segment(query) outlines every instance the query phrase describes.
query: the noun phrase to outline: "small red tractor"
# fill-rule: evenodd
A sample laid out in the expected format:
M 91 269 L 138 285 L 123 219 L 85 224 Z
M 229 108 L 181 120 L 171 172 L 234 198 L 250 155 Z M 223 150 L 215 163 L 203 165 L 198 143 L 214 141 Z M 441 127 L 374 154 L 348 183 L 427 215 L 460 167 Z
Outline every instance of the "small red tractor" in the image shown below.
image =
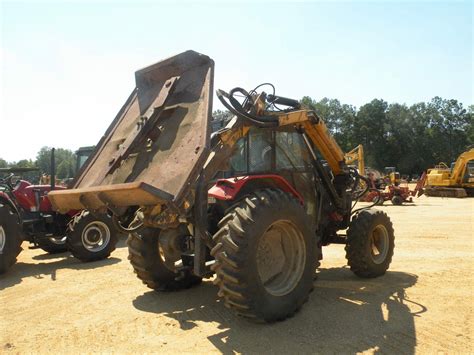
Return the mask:
M 376 178 L 374 172 L 369 172 L 368 177 L 370 188 L 368 192 L 359 199 L 361 202 L 372 202 L 381 205 L 386 201 L 391 201 L 393 205 L 401 205 L 404 203 L 412 203 L 415 196 L 421 196 L 423 193 L 423 182 L 418 182 L 414 190 L 410 190 L 409 185 L 401 186 L 400 174 L 392 167 L 385 168 L 386 177 L 382 178 Z
M 412 191 L 407 187 L 391 185 L 387 186 L 388 191 L 382 191 L 375 189 L 370 190 L 369 192 L 360 199 L 360 201 L 367 202 L 373 202 L 381 206 L 385 201 L 391 201 L 393 205 L 401 205 L 404 203 L 412 203 L 413 199 L 412 197 L 416 195 L 416 191 Z
M 49 253 L 60 253 L 68 250 L 77 258 L 82 261 L 92 261 L 107 258 L 115 248 L 118 236 L 108 215 L 93 215 L 87 210 L 71 210 L 61 214 L 53 211 L 48 193 L 53 190 L 63 190 L 67 187 L 55 186 L 55 179 L 51 178 L 51 185 L 33 185 L 27 181 L 21 180 L 14 181 L 14 173 L 32 171 L 36 168 L 1 169 L 9 174 L 0 181 L 0 274 L 5 272 L 16 262 L 16 258 L 21 250 L 21 244 L 25 240 Z

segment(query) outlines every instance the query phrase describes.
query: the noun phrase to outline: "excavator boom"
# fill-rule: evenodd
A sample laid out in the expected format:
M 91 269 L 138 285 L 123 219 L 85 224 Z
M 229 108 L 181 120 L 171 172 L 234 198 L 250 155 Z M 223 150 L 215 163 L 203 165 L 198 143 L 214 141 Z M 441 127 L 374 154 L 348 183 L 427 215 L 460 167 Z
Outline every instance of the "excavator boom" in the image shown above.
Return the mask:
M 351 165 L 356 163 L 357 161 L 357 166 L 360 174 L 365 174 L 365 168 L 364 153 L 363 144 L 362 146 L 361 144 L 356 147 L 350 151 L 345 153 L 345 161 L 347 165 Z

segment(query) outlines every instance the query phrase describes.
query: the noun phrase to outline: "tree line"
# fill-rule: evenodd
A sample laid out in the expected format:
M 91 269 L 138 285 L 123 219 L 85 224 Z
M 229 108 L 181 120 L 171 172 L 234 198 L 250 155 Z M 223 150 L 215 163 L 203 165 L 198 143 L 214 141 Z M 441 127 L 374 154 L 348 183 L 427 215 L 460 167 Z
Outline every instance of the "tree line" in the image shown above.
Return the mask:
M 360 144 L 364 145 L 365 161 L 367 166 L 380 170 L 387 166 L 394 166 L 403 174 L 420 174 L 427 169 L 441 162 L 451 163 L 464 151 L 474 144 L 474 104 L 465 109 L 462 103 L 452 99 L 443 99 L 437 96 L 428 102 L 422 102 L 410 105 L 395 103 L 390 104 L 381 99 L 375 99 L 359 108 L 349 104 L 343 104 L 339 100 L 324 98 L 318 101 L 306 95 L 300 100 L 303 106 L 316 112 L 324 121 L 340 146 L 346 152 Z M 214 121 L 226 120 L 229 116 L 228 112 L 218 110 L 214 112 Z M 217 126 L 215 121 L 213 126 Z
M 410 105 L 395 103 L 389 104 L 381 99 L 375 99 L 359 108 L 349 104 L 345 104 L 336 99 L 324 98 L 318 101 L 306 95 L 300 100 L 303 106 L 314 111 L 321 116 L 343 150 L 348 151 L 360 144 L 364 146 L 366 165 L 381 170 L 386 166 L 394 166 L 403 174 L 418 174 L 440 162 L 445 162 L 449 165 L 461 153 L 474 143 L 474 105 L 470 105 L 466 110 L 458 100 L 436 97 L 428 102 L 422 102 Z M 25 159 L 15 162 L 8 162 L 0 157 L 0 168 L 9 167 L 38 167 L 42 173 L 49 173 L 51 168 L 50 163 L 51 147 L 42 147 L 38 153 L 35 160 Z M 74 177 L 76 165 L 76 156 L 70 149 L 56 148 L 56 173 L 59 180 Z M 222 126 L 231 116 L 228 111 L 215 110 L 212 125 L 214 130 Z M 33 181 L 38 177 L 38 173 L 29 173 L 23 176 Z
M 0 168 L 15 168 L 19 167 L 24 168 L 38 168 L 40 172 L 33 172 L 23 173 L 22 177 L 27 180 L 36 183 L 41 173 L 49 174 L 51 170 L 51 147 L 47 147 L 45 146 L 40 149 L 34 160 L 30 159 L 24 159 L 14 162 L 8 162 L 0 157 Z M 74 177 L 76 166 L 76 156 L 70 149 L 57 148 L 55 151 L 56 173 L 56 177 L 59 179 L 66 179 Z

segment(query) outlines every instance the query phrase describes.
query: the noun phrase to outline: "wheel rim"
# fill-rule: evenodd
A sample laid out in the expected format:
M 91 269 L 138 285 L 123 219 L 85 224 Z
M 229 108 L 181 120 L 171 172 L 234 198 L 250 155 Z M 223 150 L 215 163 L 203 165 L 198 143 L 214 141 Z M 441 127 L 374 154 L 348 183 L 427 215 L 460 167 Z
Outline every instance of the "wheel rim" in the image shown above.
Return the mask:
M 64 245 L 66 242 L 66 238 L 68 237 L 48 237 L 49 241 L 51 241 L 51 243 L 58 245 Z
M 6 234 L 4 229 L 3 226 L 0 226 L 0 252 L 3 252 L 4 246 L 5 248 L 6 238 Z
M 388 232 L 384 225 L 377 225 L 373 230 L 371 234 L 371 238 L 370 242 L 371 248 L 371 253 L 372 259 L 375 264 L 379 264 L 383 263 L 386 258 L 388 252 L 389 246 L 389 241 Z
M 166 253 L 164 249 L 158 241 L 157 245 L 158 243 L 157 249 L 158 247 L 158 254 L 161 261 L 165 267 L 169 270 L 174 272 L 176 271 L 175 264 L 175 260 L 172 260 Z
M 88 224 L 84 229 L 82 233 L 82 242 L 85 248 L 92 252 L 98 252 L 106 248 L 109 243 L 110 239 L 110 231 L 108 227 L 104 222 L 99 221 L 95 221 Z
M 283 296 L 291 292 L 298 284 L 304 272 L 306 260 L 306 247 L 302 233 L 299 230 L 294 224 L 288 221 L 277 221 L 270 226 L 260 239 L 257 248 L 257 264 L 258 274 L 261 282 L 266 291 L 275 296 Z

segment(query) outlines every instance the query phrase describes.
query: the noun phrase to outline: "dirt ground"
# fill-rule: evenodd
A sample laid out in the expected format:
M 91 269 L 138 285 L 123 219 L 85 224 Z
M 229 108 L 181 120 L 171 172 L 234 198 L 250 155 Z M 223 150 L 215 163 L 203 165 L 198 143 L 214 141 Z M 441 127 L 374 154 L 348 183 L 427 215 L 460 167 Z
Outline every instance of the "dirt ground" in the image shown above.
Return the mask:
M 242 353 L 331 353 L 381 352 L 402 354 L 443 352 L 474 353 L 473 295 L 474 285 L 474 199 L 446 199 L 420 197 L 414 205 L 394 206 L 388 203 L 380 208 L 388 213 L 393 220 L 396 236 L 395 255 L 389 272 L 383 277 L 369 280 L 356 278 L 345 265 L 343 245 L 325 247 L 325 256 L 309 301 L 297 315 L 287 321 L 269 325 L 254 324 L 233 315 L 217 298 L 215 288 L 209 280 L 193 289 L 176 293 L 158 293 L 148 289 L 136 278 L 127 260 L 127 249 L 123 240 L 109 260 L 84 264 L 66 254 L 48 255 L 39 250 L 30 250 L 26 243 L 17 263 L 0 281 L 0 352 L 13 353 L 155 352 Z

